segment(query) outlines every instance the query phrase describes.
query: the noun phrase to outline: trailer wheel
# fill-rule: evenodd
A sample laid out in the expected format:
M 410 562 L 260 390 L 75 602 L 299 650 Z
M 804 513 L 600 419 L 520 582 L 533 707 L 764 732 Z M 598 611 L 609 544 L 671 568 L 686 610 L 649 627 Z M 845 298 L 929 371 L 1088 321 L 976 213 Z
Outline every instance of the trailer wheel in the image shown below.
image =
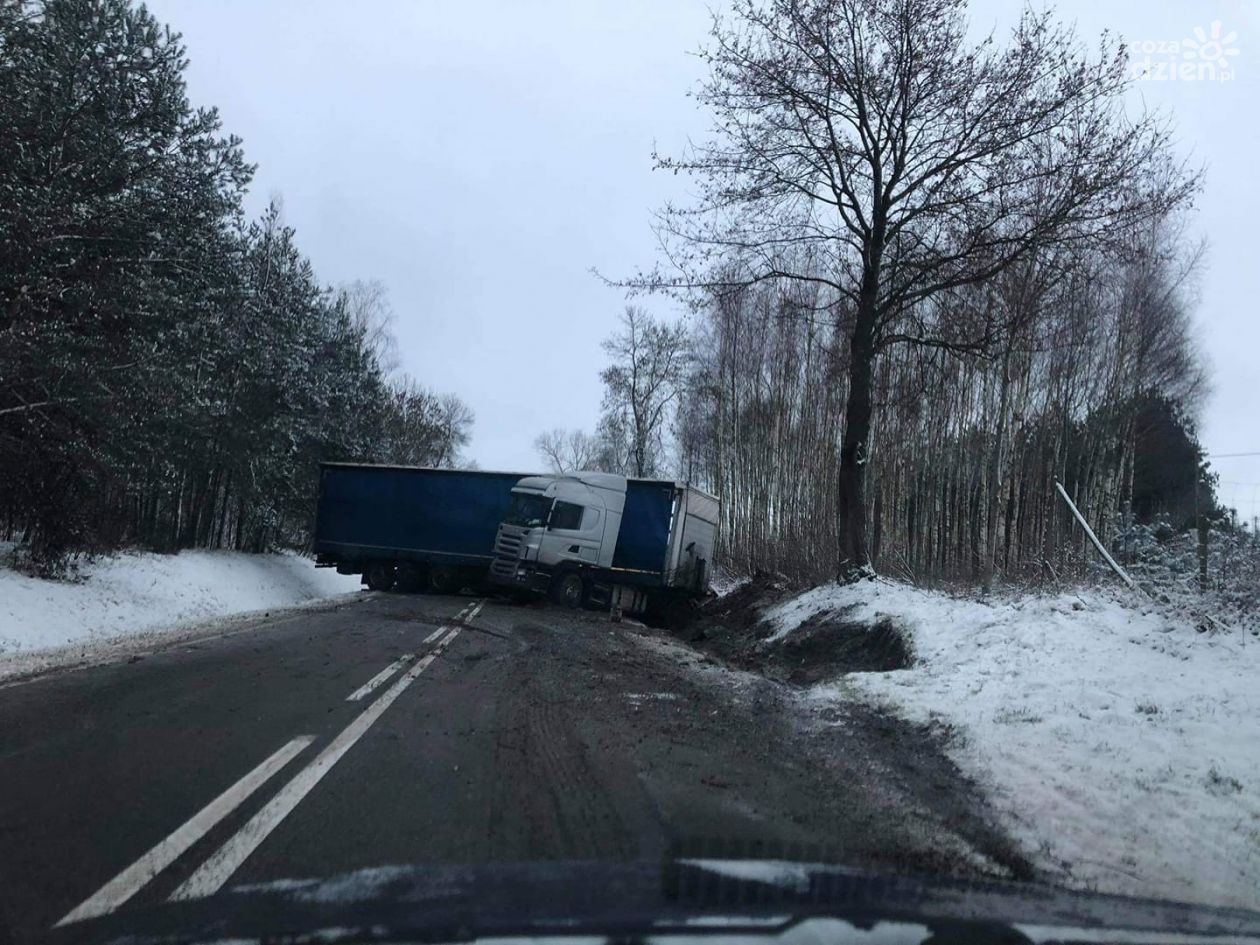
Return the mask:
M 550 597 L 556 603 L 567 607 L 576 609 L 582 605 L 585 594 L 585 585 L 581 575 L 574 571 L 568 571 L 557 576 L 552 582 L 550 588 Z
M 439 594 L 452 594 L 459 590 L 459 581 L 457 573 L 454 569 L 440 565 L 429 568 L 429 587 L 432 592 Z
M 366 572 L 367 587 L 374 591 L 389 591 L 395 583 L 395 570 L 392 564 L 382 562 L 371 565 Z

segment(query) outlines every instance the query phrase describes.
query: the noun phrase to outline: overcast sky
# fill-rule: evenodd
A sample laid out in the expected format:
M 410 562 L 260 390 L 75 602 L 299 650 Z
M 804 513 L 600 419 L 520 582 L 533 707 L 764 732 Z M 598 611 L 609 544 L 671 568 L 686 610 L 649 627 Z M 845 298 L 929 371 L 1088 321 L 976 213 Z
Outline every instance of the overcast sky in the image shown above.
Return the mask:
M 601 340 L 613 330 L 625 300 L 590 274 L 591 267 L 618 276 L 655 261 L 649 214 L 667 197 L 682 194 L 680 181 L 651 171 L 652 144 L 675 153 L 689 136 L 703 136 L 708 120 L 685 95 L 702 74 L 692 52 L 705 40 L 709 5 L 691 0 L 572 0 L 285 2 L 266 0 L 156 0 L 148 6 L 184 36 L 191 60 L 189 92 L 196 104 L 218 106 L 226 130 L 243 137 L 247 158 L 258 165 L 249 208 L 257 212 L 273 194 L 283 196 L 285 216 L 324 283 L 377 278 L 389 288 L 404 370 L 435 390 L 458 393 L 477 413 L 470 454 L 484 470 L 537 468 L 531 441 L 546 427 L 594 427 L 600 401 Z M 1134 45 L 1179 43 L 1219 19 L 1223 35 L 1235 32 L 1232 82 L 1143 81 L 1138 91 L 1148 104 L 1174 112 L 1183 146 L 1209 173 L 1195 224 L 1210 243 L 1198 312 L 1216 390 L 1200 420 L 1208 453 L 1260 451 L 1260 321 L 1260 264 L 1254 235 L 1259 217 L 1260 0 L 1059 0 L 1058 11 L 1089 37 L 1109 27 Z M 1260 514 L 1260 457 L 1213 461 L 1223 480 L 1222 497 L 1246 515 Z M 973 0 L 976 27 L 1007 26 L 1018 7 L 1012 0 Z M 648 300 L 645 305 L 666 318 L 678 315 L 665 300 Z

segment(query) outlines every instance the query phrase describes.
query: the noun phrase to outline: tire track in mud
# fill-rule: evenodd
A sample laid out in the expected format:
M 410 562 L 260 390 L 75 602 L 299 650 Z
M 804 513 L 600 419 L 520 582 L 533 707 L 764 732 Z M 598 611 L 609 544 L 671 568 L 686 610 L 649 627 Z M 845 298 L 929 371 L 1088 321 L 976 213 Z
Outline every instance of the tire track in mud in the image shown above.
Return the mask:
M 534 705 L 528 715 L 529 738 L 538 749 L 540 773 L 545 779 L 558 830 L 566 845 L 566 855 L 578 858 L 620 858 L 630 855 L 633 849 L 616 809 L 608 801 L 603 786 L 595 776 L 575 732 L 557 705 L 549 703 Z
M 493 844 L 528 849 L 535 858 L 592 859 L 624 859 L 633 855 L 637 847 L 596 772 L 566 706 L 573 701 L 556 698 L 564 684 L 548 685 L 548 679 L 555 671 L 565 672 L 569 661 L 549 629 L 530 623 L 519 623 L 513 629 L 519 645 L 506 689 L 513 694 L 499 704 L 494 770 L 499 773 L 486 822 Z

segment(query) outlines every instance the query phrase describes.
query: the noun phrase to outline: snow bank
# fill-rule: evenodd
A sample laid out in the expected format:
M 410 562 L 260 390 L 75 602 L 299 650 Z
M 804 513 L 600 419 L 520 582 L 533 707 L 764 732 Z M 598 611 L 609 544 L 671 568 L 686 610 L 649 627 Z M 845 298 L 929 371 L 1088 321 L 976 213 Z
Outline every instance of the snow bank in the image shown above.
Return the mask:
M 1229 638 L 1197 634 L 1190 623 L 1133 599 L 1122 600 L 1094 590 L 1084 595 L 1032 596 L 989 602 L 954 598 L 895 584 L 866 582 L 855 586 L 822 586 L 764 611 L 780 639 L 816 613 L 840 612 L 857 621 L 889 616 L 909 630 L 918 661 L 912 669 L 852 675 L 813 691 L 821 699 L 857 693 L 897 707 L 911 719 L 951 722 L 962 736 L 952 749 L 957 763 L 985 787 L 1007 827 L 1034 860 L 1066 882 L 1112 892 L 1252 907 L 1260 906 L 1260 642 L 1241 634 Z
M 252 555 L 232 552 L 186 551 L 177 555 L 125 554 L 103 558 L 84 566 L 75 582 L 37 579 L 0 567 L 0 676 L 20 658 L 34 652 L 259 610 L 289 606 L 312 600 L 357 591 L 359 577 L 339 575 L 332 569 L 316 569 L 312 560 L 293 554 Z

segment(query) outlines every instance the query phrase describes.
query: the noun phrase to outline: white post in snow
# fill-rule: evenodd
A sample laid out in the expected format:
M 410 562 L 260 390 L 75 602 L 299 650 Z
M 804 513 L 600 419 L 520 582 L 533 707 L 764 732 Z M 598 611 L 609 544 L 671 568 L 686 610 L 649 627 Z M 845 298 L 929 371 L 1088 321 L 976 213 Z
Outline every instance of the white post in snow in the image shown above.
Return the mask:
M 1112 557 L 1100 541 L 1068 495 L 1061 484 L 1056 480 L 1055 484 L 1056 488 L 1083 529 L 1096 548 L 1113 570 L 1126 584 L 1130 589 L 1138 590 L 1137 585 L 1117 562 Z

